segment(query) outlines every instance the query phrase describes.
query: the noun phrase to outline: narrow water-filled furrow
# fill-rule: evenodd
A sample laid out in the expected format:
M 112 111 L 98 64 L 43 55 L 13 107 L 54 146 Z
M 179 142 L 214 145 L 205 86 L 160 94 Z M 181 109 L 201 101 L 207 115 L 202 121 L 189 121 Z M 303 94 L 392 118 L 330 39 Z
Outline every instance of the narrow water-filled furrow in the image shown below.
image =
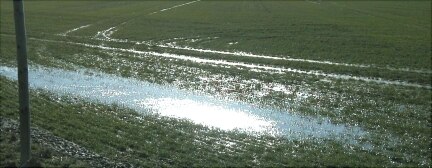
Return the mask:
M 163 40 L 155 42 L 150 40 L 151 41 L 140 41 L 124 39 L 114 38 L 110 37 L 114 32 L 118 30 L 115 26 L 108 29 L 98 32 L 93 39 L 98 40 L 111 42 L 122 43 L 129 43 L 139 45 L 155 46 L 163 48 L 179 50 L 191 51 L 201 53 L 218 54 L 234 56 L 239 57 L 245 57 L 266 59 L 273 60 L 280 60 L 294 62 L 299 62 L 317 64 L 338 66 L 347 67 L 360 68 L 366 70 L 371 68 L 380 70 L 411 73 L 424 74 L 432 74 L 432 70 L 423 69 L 401 68 L 397 68 L 389 66 L 384 67 L 375 65 L 363 64 L 345 63 L 328 61 L 322 60 L 304 59 L 298 58 L 291 58 L 291 56 L 273 56 L 257 54 L 241 51 L 225 51 L 209 49 L 192 47 L 188 45 L 204 40 L 218 39 L 220 37 L 194 38 L 183 38 L 181 37 Z M 179 45 L 178 42 L 186 42 L 187 45 Z M 238 44 L 238 42 L 232 42 L 227 44 L 229 45 Z M 126 24 L 128 22 L 124 22 L 118 25 Z
M 123 43 L 127 42 L 134 43 L 138 45 L 142 44 L 152 46 L 157 46 L 163 48 L 191 51 L 202 53 L 220 54 L 227 55 L 243 57 L 258 58 L 268 59 L 273 60 L 280 60 L 296 62 L 301 62 L 317 64 L 331 65 L 349 67 L 361 68 L 365 69 L 372 68 L 384 70 L 404 72 L 418 73 L 423 74 L 432 74 L 431 70 L 420 69 L 402 68 L 389 67 L 389 66 L 385 67 L 375 66 L 377 65 L 360 64 L 344 63 L 328 61 L 322 60 L 324 61 L 317 60 L 296 58 L 292 58 L 289 56 L 274 56 L 255 54 L 247 52 L 241 51 L 224 51 L 216 50 L 201 48 L 195 48 L 190 46 L 177 44 L 177 42 L 182 40 L 187 42 L 188 44 L 192 44 L 203 39 L 199 39 L 191 38 L 193 39 L 181 38 L 175 38 L 164 40 L 158 42 L 148 41 L 137 41 L 124 39 L 120 39 L 110 38 L 105 41 L 117 42 L 121 42 Z M 219 37 L 209 37 L 207 39 L 216 39 Z M 229 45 L 236 44 L 239 42 L 235 42 L 233 43 L 229 43 Z
M 375 65 L 355 64 L 341 63 L 338 62 L 324 61 L 305 59 L 295 58 L 290 58 L 290 56 L 283 56 L 285 57 L 279 56 L 280 57 L 272 56 L 262 55 L 245 52 L 237 51 L 239 52 L 213 50 L 209 49 L 195 48 L 188 46 L 182 46 L 178 45 L 174 42 L 170 42 L 165 44 L 161 43 L 157 44 L 156 46 L 164 48 L 178 49 L 181 50 L 194 51 L 202 53 L 207 53 L 220 54 L 236 56 L 244 57 L 259 58 L 269 59 L 276 60 L 282 60 L 296 62 L 302 62 L 318 64 L 330 65 L 361 68 L 367 69 L 370 68 L 374 68 L 384 70 L 396 71 L 407 72 L 419 73 L 432 74 L 432 70 L 420 70 L 405 68 L 384 67 L 380 67 Z M 120 42 L 120 39 L 115 40 Z
M 162 53 L 151 51 L 141 51 L 133 49 L 129 49 L 112 47 L 97 45 L 81 43 L 62 41 L 43 39 L 31 38 L 29 39 L 35 40 L 58 43 L 63 43 L 77 45 L 104 50 L 111 51 L 115 51 L 146 55 L 156 56 L 161 57 L 172 58 L 180 60 L 190 61 L 195 63 L 226 66 L 250 68 L 253 71 L 258 71 L 263 70 L 268 72 L 289 73 L 294 73 L 310 75 L 318 76 L 326 78 L 330 78 L 340 80 L 353 80 L 366 82 L 370 82 L 380 84 L 386 84 L 421 88 L 432 89 L 432 86 L 406 82 L 402 81 L 396 81 L 380 79 L 358 76 L 354 76 L 338 74 L 329 73 L 325 73 L 318 71 L 309 71 L 290 68 L 283 68 L 271 66 L 258 65 L 245 63 L 241 62 L 231 62 L 223 60 L 213 60 L 195 57 L 183 55 L 174 54 L 170 53 Z
M 80 29 L 81 29 L 91 26 L 91 24 L 86 24 L 88 25 L 85 25 L 75 28 L 68 30 L 63 33 L 62 33 L 56 35 L 64 36 L 68 36 L 68 34 L 76 31 Z
M 429 85 L 431 81 L 427 80 L 432 72 L 432 71 L 406 68 L 383 67 L 374 65 L 341 63 L 328 61 L 322 61 L 296 58 L 292 58 L 288 56 L 272 56 L 262 55 L 239 51 L 222 51 L 207 49 L 189 47 L 188 45 L 194 41 L 200 41 L 200 39 L 194 39 L 176 38 L 164 40 L 158 42 L 148 41 L 136 41 L 125 39 L 121 39 L 109 38 L 111 39 L 100 40 L 110 42 L 114 45 L 117 43 L 126 44 L 134 44 L 133 48 L 141 48 L 136 50 L 144 49 L 155 50 L 164 50 L 165 52 L 174 53 L 178 55 L 186 55 L 206 59 L 231 61 L 232 62 L 242 62 L 250 64 L 268 65 L 269 66 L 294 69 L 299 69 L 307 71 L 315 71 L 323 73 L 328 73 L 352 76 L 361 76 L 366 78 L 393 81 L 404 81 L 407 83 L 416 83 L 422 85 Z M 178 40 L 187 41 L 185 45 L 179 45 Z
M 161 10 L 150 13 L 148 14 L 151 15 L 162 12 L 174 9 L 175 8 L 181 7 L 187 5 L 201 1 L 199 0 L 194 0 L 196 1 L 192 1 L 185 3 L 177 5 L 167 8 L 161 9 Z

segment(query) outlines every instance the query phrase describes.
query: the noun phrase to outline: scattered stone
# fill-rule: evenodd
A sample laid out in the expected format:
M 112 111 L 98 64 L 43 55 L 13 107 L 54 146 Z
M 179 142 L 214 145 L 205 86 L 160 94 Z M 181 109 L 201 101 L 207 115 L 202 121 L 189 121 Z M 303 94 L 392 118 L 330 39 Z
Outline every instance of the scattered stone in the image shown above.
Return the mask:
M 91 151 L 75 143 L 56 136 L 47 131 L 40 128 L 32 127 L 31 130 L 31 137 L 33 143 L 37 143 L 43 146 L 78 160 L 84 160 L 88 162 L 92 167 L 136 167 L 128 163 L 118 163 Z M 1 126 L 0 128 L 0 132 L 7 131 L 19 132 L 19 123 L 16 121 L 11 119 L 0 117 L 0 122 Z M 36 167 L 41 167 L 41 164 L 35 160 L 30 160 L 31 164 Z M 44 152 L 44 157 L 50 157 L 51 153 Z M 15 163 L 10 163 L 11 167 L 16 167 Z

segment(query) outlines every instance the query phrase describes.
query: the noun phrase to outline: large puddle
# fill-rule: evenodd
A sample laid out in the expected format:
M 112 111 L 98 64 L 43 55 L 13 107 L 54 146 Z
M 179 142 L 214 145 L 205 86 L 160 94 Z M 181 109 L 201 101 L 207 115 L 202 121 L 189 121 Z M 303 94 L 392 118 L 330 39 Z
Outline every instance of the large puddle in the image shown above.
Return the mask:
M 181 90 L 169 85 L 159 85 L 135 79 L 128 78 L 124 78 L 87 69 L 82 69 L 76 72 L 59 69 L 55 69 L 39 67 L 30 67 L 29 74 L 30 87 L 34 89 L 44 89 L 62 95 L 73 95 L 108 104 L 119 104 L 145 114 L 153 113 L 157 113 L 164 116 L 186 119 L 198 124 L 229 131 L 238 130 L 256 134 L 270 134 L 276 136 L 283 136 L 294 139 L 309 138 L 324 138 L 346 140 L 349 142 L 356 142 L 356 139 L 367 135 L 360 127 L 332 124 L 327 118 L 320 118 L 306 117 L 292 114 L 288 111 L 277 110 L 270 108 L 263 108 L 247 103 L 229 100 L 225 100 L 207 95 L 200 94 L 189 91 Z M 17 80 L 17 72 L 16 68 L 0 66 L 0 74 L 12 80 Z

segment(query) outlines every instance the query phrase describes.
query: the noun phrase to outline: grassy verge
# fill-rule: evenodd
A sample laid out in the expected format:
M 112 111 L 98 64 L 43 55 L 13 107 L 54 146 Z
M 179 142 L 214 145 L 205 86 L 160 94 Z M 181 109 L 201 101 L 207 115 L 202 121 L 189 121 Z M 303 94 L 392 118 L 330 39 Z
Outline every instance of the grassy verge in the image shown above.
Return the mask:
M 87 161 L 74 158 L 69 156 L 64 153 L 60 153 L 47 146 L 43 145 L 39 143 L 32 142 L 31 150 L 32 152 L 31 156 L 31 160 L 29 161 L 28 166 L 33 167 L 88 167 L 90 166 Z M 13 129 L 9 128 L 1 128 L 0 145 L 1 150 L 0 155 L 0 167 L 18 167 L 21 165 L 20 160 L 20 155 L 19 134 L 17 128 Z M 3 119 L 2 122 L 6 122 Z

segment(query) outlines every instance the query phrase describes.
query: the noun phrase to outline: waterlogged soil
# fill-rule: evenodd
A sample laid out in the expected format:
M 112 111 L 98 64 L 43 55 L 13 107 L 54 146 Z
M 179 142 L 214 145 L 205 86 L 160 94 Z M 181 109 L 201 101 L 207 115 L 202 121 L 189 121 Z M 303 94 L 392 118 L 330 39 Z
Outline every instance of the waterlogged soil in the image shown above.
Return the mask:
M 253 53 L 239 52 L 216 51 L 205 49 L 198 49 L 187 47 L 182 47 L 170 44 L 168 45 L 158 43 L 154 44 L 146 41 L 138 42 L 138 45 L 144 44 L 144 48 L 152 49 L 150 51 L 138 50 L 134 47 L 143 48 L 139 46 L 135 46 L 131 48 L 113 47 L 108 46 L 103 42 L 99 45 L 87 43 L 74 42 L 32 38 L 32 40 L 55 43 L 61 43 L 96 49 L 97 49 L 107 52 L 121 52 L 136 55 L 158 57 L 186 61 L 206 65 L 224 67 L 234 67 L 242 69 L 250 69 L 250 71 L 272 73 L 290 73 L 313 76 L 316 76 L 320 78 L 328 78 L 334 80 L 353 80 L 372 83 L 401 86 L 424 88 L 430 89 L 432 88 L 428 82 L 431 82 L 426 80 L 426 84 L 415 82 L 396 80 L 388 80 L 384 78 L 390 74 L 398 72 L 403 74 L 397 74 L 403 76 L 428 77 L 432 71 L 422 70 L 399 69 L 388 67 L 376 67 L 372 65 L 366 65 L 348 64 L 325 61 L 319 61 L 268 56 L 252 54 Z M 360 68 L 360 69 L 354 71 L 366 72 L 370 73 L 370 69 L 386 72 L 384 76 L 358 76 L 349 72 L 335 73 L 323 72 L 326 68 L 318 70 L 306 70 L 280 66 L 268 65 L 262 65 L 261 62 L 269 62 L 273 64 L 281 64 L 276 62 L 274 62 L 279 60 L 291 62 L 299 62 L 309 64 L 315 64 L 334 65 L 338 68 L 329 68 L 331 69 L 340 71 L 339 68 L 348 68 L 342 71 L 349 71 L 349 68 Z M 157 48 L 152 48 L 155 46 L 165 48 L 193 51 L 195 56 L 179 54 L 167 52 L 159 52 Z M 204 52 L 205 53 L 217 54 L 219 58 L 222 55 L 230 55 L 239 56 L 241 61 L 236 60 L 229 57 L 222 59 L 210 59 L 205 56 L 200 54 Z M 105 35 L 107 39 L 95 38 L 94 40 L 109 42 L 114 42 L 114 46 L 128 42 L 126 39 L 110 39 Z M 263 60 L 256 60 L 249 63 L 252 59 L 246 57 L 265 59 Z M 299 66 L 295 64 L 290 66 Z M 320 67 L 312 66 L 318 68 Z
M 140 95 L 122 87 L 96 92 L 94 88 L 86 86 L 79 88 L 88 92 L 81 96 L 97 101 L 107 101 L 111 103 L 127 104 L 131 108 L 195 121 L 195 123 L 226 130 L 244 130 L 255 133 L 263 132 L 274 135 L 291 135 L 296 138 L 303 138 L 307 137 L 335 139 L 350 144 L 358 144 L 365 150 L 375 150 L 389 154 L 389 157 L 402 153 L 407 161 L 425 164 L 429 150 L 425 141 L 429 136 L 427 126 L 430 106 L 426 105 L 430 99 L 430 91 L 429 86 L 403 82 L 385 83 L 389 80 L 356 80 L 352 77 L 346 78 L 341 75 L 330 76 L 315 74 L 311 71 L 282 71 L 276 67 L 202 58 L 196 55 L 192 56 L 169 53 L 164 51 L 140 50 L 114 45 L 108 41 L 98 40 L 88 43 L 30 38 L 34 42 L 41 42 L 36 45 L 36 57 L 32 58 L 33 65 L 41 64 L 48 67 L 57 67 L 59 71 L 41 68 L 43 72 L 64 73 L 61 69 L 71 69 L 87 76 L 98 75 L 99 71 L 161 84 L 156 90 L 175 89 L 174 97 L 151 97 L 137 101 L 123 101 L 121 97 L 127 95 Z M 248 122 L 236 122 L 230 124 L 213 122 L 211 116 L 196 111 L 217 111 L 223 110 L 227 114 L 235 114 L 233 118 L 241 118 Z M 62 53 L 55 50 L 60 45 L 68 45 Z M 209 101 L 204 105 L 200 104 L 202 100 L 208 100 L 209 97 L 218 101 Z M 273 118 L 281 118 L 281 112 L 290 114 L 283 120 Z M 71 94 L 61 91 L 66 87 L 58 87 L 60 94 Z M 238 103 L 247 107 L 237 111 Z M 79 84 L 75 84 L 70 90 L 78 90 Z M 174 88 L 180 88 L 195 91 L 191 93 Z M 220 103 L 229 105 L 223 108 L 219 107 Z M 187 109 L 190 113 L 176 113 Z M 128 86 L 136 83 L 123 81 Z M 189 96 L 194 98 L 185 100 L 182 99 Z M 223 114 L 218 120 L 226 119 Z M 186 107 L 194 107 L 196 112 Z M 286 122 L 294 118 L 296 122 Z M 91 79 L 105 81 L 96 77 Z M 417 144 L 408 148 L 408 144 Z M 120 81 L 129 79 L 123 77 Z M 54 77 L 51 81 L 57 81 Z M 254 108 L 251 112 L 248 108 Z M 100 76 L 111 76 L 104 74 Z
M 130 26 L 136 29 L 136 24 L 143 18 L 167 14 L 183 8 L 201 4 L 198 0 L 185 3 L 181 2 L 155 10 L 145 12 L 142 16 L 112 23 L 104 25 L 98 22 L 75 25 L 54 34 L 47 33 L 29 38 L 30 63 L 34 65 L 30 69 L 31 85 L 34 89 L 42 89 L 54 92 L 60 96 L 69 95 L 83 97 L 88 100 L 111 104 L 120 104 L 145 114 L 156 113 L 160 115 L 183 119 L 213 128 L 227 131 L 238 130 L 258 135 L 266 134 L 294 139 L 316 138 L 321 139 L 331 139 L 361 146 L 365 149 L 386 155 L 394 165 L 404 162 L 423 166 L 430 164 L 430 133 L 431 89 L 430 80 L 431 70 L 402 65 L 396 61 L 397 65 L 382 64 L 359 62 L 344 63 L 337 60 L 315 59 L 306 55 L 291 57 L 288 52 L 281 55 L 258 54 L 237 50 L 248 40 L 222 37 L 178 34 L 164 35 L 149 40 L 146 36 L 135 36 L 130 40 L 121 36 L 131 32 Z M 2 34 L 2 52 L 1 63 L 0 72 L 3 76 L 16 81 L 16 69 L 9 67 L 15 64 L 14 50 L 9 52 L 9 41 L 4 39 L 13 39 L 12 35 Z M 248 46 L 248 50 L 254 51 L 256 47 Z
M 351 144 L 359 143 L 358 139 L 366 137 L 368 134 L 359 127 L 331 123 L 329 119 L 323 118 L 306 117 L 275 109 L 258 107 L 254 105 L 230 100 L 224 100 L 209 96 L 188 91 L 180 90 L 172 86 L 166 85 L 159 85 L 137 80 L 132 78 L 124 78 L 84 69 L 79 70 L 78 72 L 52 68 L 32 67 L 29 72 L 29 76 L 30 86 L 34 89 L 42 89 L 57 93 L 61 96 L 67 95 L 84 97 L 91 100 L 109 104 L 119 104 L 145 114 L 149 112 L 165 116 L 189 120 L 195 123 L 227 131 L 239 130 L 255 134 L 269 134 L 275 136 L 281 136 L 292 139 L 313 138 L 322 138 L 335 139 L 345 141 Z M 11 68 L 2 66 L 0 69 L 0 74 L 12 80 L 16 80 L 16 68 Z

